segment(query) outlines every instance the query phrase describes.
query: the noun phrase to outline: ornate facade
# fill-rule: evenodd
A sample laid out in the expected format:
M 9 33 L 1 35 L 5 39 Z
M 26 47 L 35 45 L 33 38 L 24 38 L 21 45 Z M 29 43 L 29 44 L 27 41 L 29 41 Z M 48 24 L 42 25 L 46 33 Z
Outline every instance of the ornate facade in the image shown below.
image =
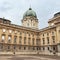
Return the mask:
M 59 53 L 60 51 L 60 12 L 56 13 L 53 18 L 48 21 L 49 26 L 45 28 L 41 29 L 38 28 L 38 21 L 36 13 L 31 9 L 33 8 L 29 8 L 29 10 L 25 12 L 25 13 L 22 20 L 22 26 L 17 25 L 13 24 L 11 24 L 11 21 L 3 18 L 0 18 L 0 52 L 14 52 L 14 51 L 20 54 L 38 54 L 36 53 L 43 54 L 51 54 L 51 52 L 55 53 Z

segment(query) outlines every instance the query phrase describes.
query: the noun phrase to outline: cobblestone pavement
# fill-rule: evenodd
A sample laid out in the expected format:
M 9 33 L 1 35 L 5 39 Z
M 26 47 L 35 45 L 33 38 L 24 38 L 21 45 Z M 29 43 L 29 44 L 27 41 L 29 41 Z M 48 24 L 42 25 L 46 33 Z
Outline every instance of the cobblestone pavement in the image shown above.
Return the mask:
M 60 60 L 60 58 L 55 58 L 57 59 L 54 58 L 41 56 L 34 56 L 22 55 L 16 55 L 14 56 L 0 56 L 0 60 Z

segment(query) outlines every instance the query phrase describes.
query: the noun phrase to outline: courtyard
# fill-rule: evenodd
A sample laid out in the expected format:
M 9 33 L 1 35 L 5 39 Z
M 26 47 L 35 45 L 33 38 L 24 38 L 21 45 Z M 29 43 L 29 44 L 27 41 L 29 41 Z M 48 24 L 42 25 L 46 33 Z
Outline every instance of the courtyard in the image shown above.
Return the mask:
M 60 57 L 58 56 L 54 56 L 42 55 L 0 55 L 0 60 L 60 60 Z

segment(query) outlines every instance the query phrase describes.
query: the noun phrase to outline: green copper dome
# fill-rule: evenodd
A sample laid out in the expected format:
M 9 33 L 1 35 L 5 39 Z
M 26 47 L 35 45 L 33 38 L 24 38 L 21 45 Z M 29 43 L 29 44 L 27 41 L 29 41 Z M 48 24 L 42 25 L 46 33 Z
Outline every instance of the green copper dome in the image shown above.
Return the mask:
M 36 13 L 31 9 L 33 8 L 29 8 L 29 10 L 28 10 L 24 13 L 23 18 L 25 18 L 27 16 L 32 16 L 37 18 L 37 17 Z

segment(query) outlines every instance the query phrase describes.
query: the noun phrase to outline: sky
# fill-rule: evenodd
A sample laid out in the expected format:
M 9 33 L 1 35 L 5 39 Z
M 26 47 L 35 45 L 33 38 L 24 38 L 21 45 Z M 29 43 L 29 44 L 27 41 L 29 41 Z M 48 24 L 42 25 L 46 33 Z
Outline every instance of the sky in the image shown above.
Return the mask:
M 30 5 L 32 9 L 36 12 L 39 23 L 39 27 L 40 29 L 44 28 L 48 26 L 48 22 L 50 18 L 51 19 L 54 15 L 55 13 L 60 12 L 60 0 L 0 0 L 0 18 L 6 17 L 5 18 L 5 19 L 9 19 L 13 24 L 22 25 L 21 21 L 23 18 L 23 14 L 29 9 Z

